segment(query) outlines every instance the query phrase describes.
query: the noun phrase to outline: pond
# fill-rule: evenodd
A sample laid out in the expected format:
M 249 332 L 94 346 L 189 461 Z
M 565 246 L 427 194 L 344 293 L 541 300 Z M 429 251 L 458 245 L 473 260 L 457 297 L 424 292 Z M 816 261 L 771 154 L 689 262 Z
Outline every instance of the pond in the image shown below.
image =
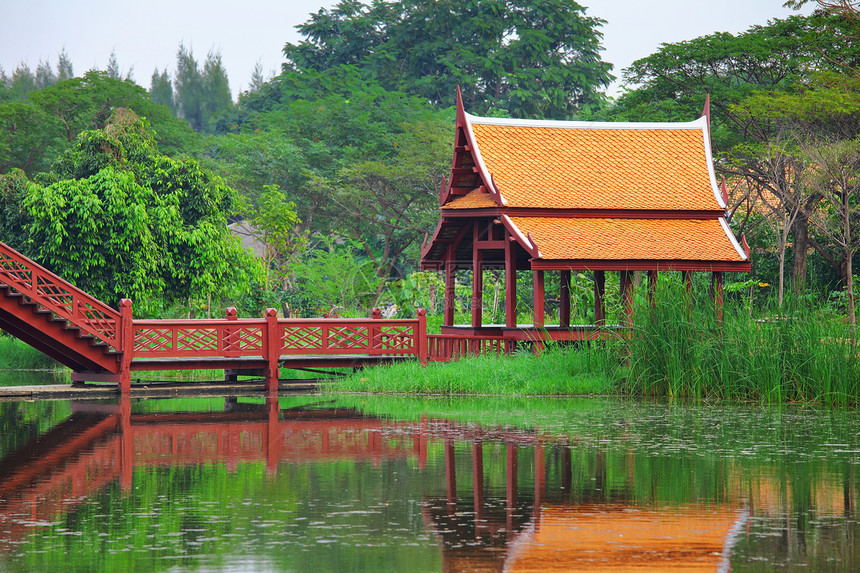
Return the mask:
M 733 404 L 678 405 L 611 399 L 427 398 L 307 395 L 266 398 L 195 398 L 82 401 L 0 402 L 0 570 L 5 571 L 479 571 L 644 570 L 669 567 L 705 571 L 860 570 L 857 510 L 860 416 L 855 412 L 796 407 L 776 409 Z

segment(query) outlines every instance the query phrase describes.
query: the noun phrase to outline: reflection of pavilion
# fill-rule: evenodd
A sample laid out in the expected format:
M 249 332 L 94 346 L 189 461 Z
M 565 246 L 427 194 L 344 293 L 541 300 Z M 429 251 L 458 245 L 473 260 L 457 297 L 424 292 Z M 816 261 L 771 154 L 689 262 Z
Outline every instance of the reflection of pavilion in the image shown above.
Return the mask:
M 472 505 L 456 491 L 456 466 L 453 440 L 445 442 L 446 498 L 425 501 L 424 517 L 427 527 L 437 533 L 443 545 L 443 571 L 513 572 L 578 571 L 599 567 L 615 571 L 653 569 L 671 566 L 674 571 L 701 571 L 728 570 L 731 549 L 748 515 L 745 509 L 732 504 L 688 505 L 676 507 L 642 507 L 616 493 L 608 503 L 602 491 L 603 469 L 598 463 L 593 478 L 595 485 L 591 493 L 595 499 L 572 504 L 569 498 L 572 486 L 570 447 L 562 446 L 557 457 L 562 482 L 556 490 L 547 488 L 546 447 L 534 442 L 534 489 L 524 492 L 518 487 L 519 443 L 506 442 L 506 495 L 504 500 L 484 497 L 483 442 L 472 442 Z

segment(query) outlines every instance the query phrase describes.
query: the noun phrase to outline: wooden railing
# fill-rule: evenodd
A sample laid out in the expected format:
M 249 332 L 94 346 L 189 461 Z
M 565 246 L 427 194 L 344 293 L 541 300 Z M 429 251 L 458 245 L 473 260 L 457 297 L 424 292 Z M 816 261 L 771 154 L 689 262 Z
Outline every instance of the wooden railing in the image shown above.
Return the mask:
M 413 356 L 427 362 L 426 318 L 423 309 L 415 319 L 380 320 L 366 319 L 278 319 L 272 314 L 262 319 L 237 319 L 233 310 L 226 319 L 202 320 L 133 320 L 133 358 L 162 357 L 257 357 L 268 359 L 285 355 L 318 356 L 347 355 L 396 356 Z
M 6 285 L 35 303 L 43 309 L 48 310 L 113 348 L 119 348 L 117 331 L 120 318 L 119 312 L 88 294 L 22 255 L 10 247 L 0 242 L 0 284 Z
M 510 345 L 516 342 L 500 337 L 449 335 L 443 334 L 441 335 L 428 335 L 428 355 L 430 361 L 451 361 L 467 356 L 472 356 L 494 354 L 500 355 L 511 351 Z

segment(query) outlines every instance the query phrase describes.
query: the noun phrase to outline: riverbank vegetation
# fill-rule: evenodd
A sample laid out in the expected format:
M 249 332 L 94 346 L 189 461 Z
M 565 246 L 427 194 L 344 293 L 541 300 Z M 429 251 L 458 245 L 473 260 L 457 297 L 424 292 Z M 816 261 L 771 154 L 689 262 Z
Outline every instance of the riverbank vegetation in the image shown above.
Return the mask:
M 860 237 L 854 230 L 860 220 L 860 88 L 855 6 L 819 1 L 811 16 L 795 15 L 734 34 L 718 33 L 661 47 L 620 73 L 628 89 L 613 100 L 602 92 L 612 79 L 611 66 L 600 58 L 602 30 L 611 26 L 575 3 L 475 3 L 463 5 L 422 0 L 408 4 L 398 1 L 366 4 L 344 1 L 310 16 L 300 28 L 301 42 L 285 45 L 282 70 L 268 79 L 257 68 L 247 90 L 233 103 L 219 52 L 211 51 L 201 63 L 185 45 L 178 48 L 175 68 L 155 70 L 148 91 L 120 70 L 116 53 L 107 69 L 75 75 L 68 55 L 0 75 L 0 240 L 112 304 L 131 296 L 136 317 L 219 317 L 232 305 L 244 316 L 258 316 L 269 306 L 288 317 L 365 316 L 376 306 L 388 317 L 410 317 L 425 307 L 432 331 L 438 331 L 442 310 L 442 277 L 419 269 L 421 239 L 437 222 L 437 194 L 451 163 L 454 95 L 460 85 L 468 112 L 496 116 L 613 121 L 689 121 L 699 116 L 710 93 L 710 131 L 716 172 L 727 179 L 731 226 L 752 245 L 752 273 L 728 277 L 725 325 L 714 329 L 703 277 L 696 277 L 695 309 L 662 306 L 659 295 L 656 311 L 639 301 L 631 338 L 577 349 L 548 348 L 538 361 L 524 348 L 513 360 L 496 358 L 410 372 L 418 387 L 467 392 L 466 385 L 499 388 L 505 371 L 512 391 L 535 392 L 536 378 L 513 372 L 517 362 L 527 373 L 550 363 L 576 381 L 546 373 L 545 392 L 603 392 L 607 387 L 630 394 L 851 402 L 857 393 L 853 339 L 855 266 Z M 593 324 L 593 275 L 575 272 L 571 292 L 575 321 Z M 503 272 L 485 271 L 484 323 L 501 322 L 505 296 Z M 471 313 L 470 276 L 458 272 L 455 299 L 457 317 Z M 520 323 L 530 323 L 531 281 L 523 272 L 518 285 Z M 617 276 L 606 276 L 610 322 L 617 321 Z M 483 370 L 484 382 L 445 383 L 445 368 L 466 380 Z M 558 285 L 548 283 L 546 313 L 552 316 Z M 9 352 L 0 364 L 27 364 L 30 358 Z

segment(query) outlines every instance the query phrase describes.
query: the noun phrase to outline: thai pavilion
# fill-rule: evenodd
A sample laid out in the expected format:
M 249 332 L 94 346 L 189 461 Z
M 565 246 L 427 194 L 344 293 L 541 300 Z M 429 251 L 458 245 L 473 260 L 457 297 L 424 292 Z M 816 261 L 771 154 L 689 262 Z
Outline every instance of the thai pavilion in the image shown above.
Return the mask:
M 708 102 L 701 118 L 687 123 L 611 123 L 484 118 L 466 114 L 458 92 L 455 143 L 450 176 L 440 192 L 440 220 L 431 238 L 422 245 L 422 269 L 445 271 L 445 311 L 442 333 L 475 336 L 501 335 L 511 340 L 532 338 L 541 331 L 556 339 L 594 338 L 605 324 L 605 272 L 619 272 L 621 295 L 628 321 L 632 310 L 634 272 L 647 272 L 649 296 L 653 297 L 658 271 L 680 271 L 690 288 L 692 271 L 712 272 L 715 301 L 721 314 L 723 272 L 749 272 L 749 248 L 736 239 L 726 219 L 727 200 L 725 185 L 717 185 L 710 147 Z M 570 271 L 594 271 L 595 325 L 575 327 L 570 324 Z M 490 268 L 505 269 L 505 327 L 482 325 L 483 270 Z M 471 325 L 453 325 L 455 270 L 473 270 Z M 525 270 L 533 274 L 533 325 L 517 325 L 516 272 Z M 558 326 L 545 324 L 545 282 L 548 271 L 560 281 Z

